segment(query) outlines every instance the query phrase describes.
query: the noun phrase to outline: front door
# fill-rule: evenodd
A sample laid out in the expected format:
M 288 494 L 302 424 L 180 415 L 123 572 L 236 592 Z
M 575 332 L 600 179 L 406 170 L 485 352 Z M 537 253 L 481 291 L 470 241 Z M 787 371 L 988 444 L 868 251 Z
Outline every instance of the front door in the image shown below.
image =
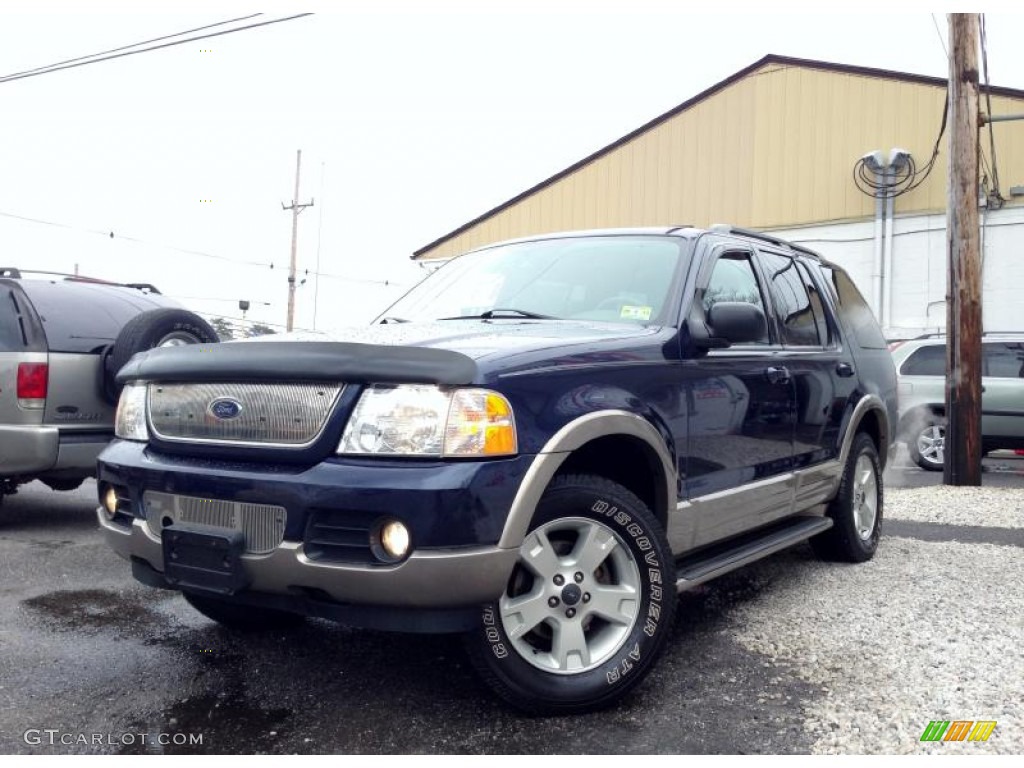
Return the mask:
M 735 534 L 761 523 L 769 510 L 790 509 L 792 501 L 792 485 L 781 478 L 792 468 L 794 427 L 794 382 L 780 370 L 779 355 L 782 350 L 776 339 L 772 322 L 768 321 L 763 338 L 756 342 L 708 352 L 705 356 L 685 361 L 683 365 L 688 413 L 687 456 L 683 492 L 695 511 L 696 546 Z M 717 301 L 744 301 L 758 305 L 769 319 L 773 310 L 749 250 L 719 249 L 703 269 L 694 299 L 705 312 Z

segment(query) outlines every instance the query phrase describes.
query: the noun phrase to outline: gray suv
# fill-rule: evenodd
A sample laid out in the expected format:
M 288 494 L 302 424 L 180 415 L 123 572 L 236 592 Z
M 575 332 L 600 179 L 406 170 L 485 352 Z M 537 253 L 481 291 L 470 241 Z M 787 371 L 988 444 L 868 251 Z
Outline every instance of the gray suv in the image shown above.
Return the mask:
M 918 465 L 927 470 L 942 470 L 944 465 L 946 350 L 945 336 L 935 335 L 895 343 L 890 347 L 898 376 L 899 412 L 898 438 L 906 443 L 911 457 Z M 985 334 L 982 343 L 982 448 L 984 452 L 1002 449 L 1024 449 L 1024 333 L 1016 334 Z
M 134 353 L 154 347 L 218 341 L 216 333 L 204 320 L 163 296 L 151 285 L 122 285 L 62 275 L 22 272 L 13 268 L 0 268 L 0 502 L 21 484 L 38 479 L 56 490 L 70 490 L 95 473 L 97 455 L 113 436 L 114 409 L 120 390 L 113 377 Z

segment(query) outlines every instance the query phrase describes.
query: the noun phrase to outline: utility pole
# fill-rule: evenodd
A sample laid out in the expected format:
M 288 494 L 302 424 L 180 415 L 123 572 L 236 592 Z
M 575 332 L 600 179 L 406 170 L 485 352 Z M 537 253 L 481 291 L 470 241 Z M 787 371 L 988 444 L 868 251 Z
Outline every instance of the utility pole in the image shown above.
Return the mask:
M 945 392 L 947 423 L 944 445 L 944 484 L 960 486 L 981 486 L 981 322 L 978 148 L 980 121 L 978 83 L 979 18 L 977 14 L 949 14 L 950 63 L 948 99 L 950 138 L 947 226 L 947 375 Z
M 298 215 L 306 208 L 314 206 L 313 198 L 307 203 L 303 204 L 298 203 L 299 197 L 301 162 L 301 149 L 298 149 L 297 156 L 295 183 L 295 192 L 290 206 L 285 206 L 282 202 L 282 210 L 292 210 L 292 232 L 290 262 L 288 281 L 288 297 L 286 329 L 289 333 L 293 330 L 295 303 L 297 260 L 297 233 Z

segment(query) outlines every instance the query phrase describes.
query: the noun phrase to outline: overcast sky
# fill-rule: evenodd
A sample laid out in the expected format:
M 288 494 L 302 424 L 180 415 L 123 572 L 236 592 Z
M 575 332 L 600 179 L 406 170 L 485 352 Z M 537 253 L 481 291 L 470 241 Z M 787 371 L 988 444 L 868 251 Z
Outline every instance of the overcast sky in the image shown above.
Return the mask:
M 0 85 L 0 266 L 71 271 L 102 278 L 153 283 L 195 310 L 237 317 L 237 299 L 251 300 L 250 319 L 284 323 L 292 218 L 280 206 L 293 198 L 296 148 L 303 149 L 301 202 L 317 201 L 300 216 L 299 270 L 320 271 L 316 324 L 320 329 L 367 321 L 424 273 L 408 259 L 413 251 L 769 53 L 945 77 L 948 67 L 935 22 L 945 39 L 947 19 L 924 10 L 888 13 L 884 4 L 861 5 L 864 14 L 809 14 L 793 8 L 761 16 L 756 5 L 719 16 L 694 14 L 689 3 L 570 2 L 504 4 L 351 2 L 317 7 L 314 16 Z M 72 13 L 72 5 L 46 15 L 0 11 L 0 76 L 253 13 L 237 3 L 195 6 L 165 4 L 168 13 L 131 13 L 131 6 L 103 5 L 104 12 Z M 1020 51 L 1024 16 L 994 10 L 987 16 L 991 81 L 996 85 L 1024 88 Z M 297 327 L 312 328 L 316 282 L 312 275 L 298 291 Z M 277 4 L 254 21 L 265 21 L 305 10 Z M 23 221 L 10 215 L 46 220 L 62 227 Z

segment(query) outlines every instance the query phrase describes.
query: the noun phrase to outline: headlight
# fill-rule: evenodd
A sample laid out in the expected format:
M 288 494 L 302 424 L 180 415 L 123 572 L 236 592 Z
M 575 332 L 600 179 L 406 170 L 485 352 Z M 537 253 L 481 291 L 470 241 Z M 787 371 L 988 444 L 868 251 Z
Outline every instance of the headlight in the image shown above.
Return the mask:
M 338 450 L 341 454 L 436 456 L 495 456 L 516 454 L 517 445 L 512 408 L 501 394 L 481 389 L 461 389 L 446 391 L 430 385 L 377 386 L 367 389 L 362 395 L 347 425 Z
M 149 437 L 146 419 L 147 388 L 146 384 L 129 384 L 124 387 L 119 400 L 115 418 L 115 434 L 118 438 L 130 440 L 147 441 Z

